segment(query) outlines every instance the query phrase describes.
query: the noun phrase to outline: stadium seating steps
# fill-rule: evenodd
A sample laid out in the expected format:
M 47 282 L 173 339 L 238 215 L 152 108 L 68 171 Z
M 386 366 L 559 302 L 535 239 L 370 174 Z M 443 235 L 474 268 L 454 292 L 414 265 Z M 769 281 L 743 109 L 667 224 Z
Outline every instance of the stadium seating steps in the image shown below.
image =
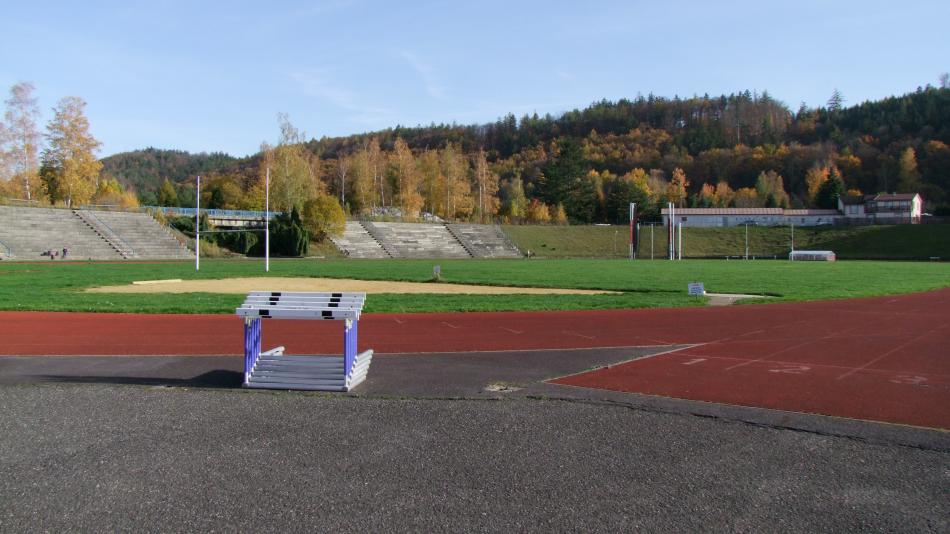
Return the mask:
M 45 253 L 51 250 L 61 255 L 64 248 L 69 249 L 68 259 L 84 260 L 161 259 L 187 258 L 192 254 L 169 231 L 147 214 L 141 213 L 0 206 L 0 249 L 8 259 L 25 260 L 47 259 Z
M 507 238 L 498 226 L 470 224 L 440 224 L 349 221 L 343 235 L 332 240 L 343 253 L 352 258 L 468 258 L 472 257 L 519 258 L 522 254 Z

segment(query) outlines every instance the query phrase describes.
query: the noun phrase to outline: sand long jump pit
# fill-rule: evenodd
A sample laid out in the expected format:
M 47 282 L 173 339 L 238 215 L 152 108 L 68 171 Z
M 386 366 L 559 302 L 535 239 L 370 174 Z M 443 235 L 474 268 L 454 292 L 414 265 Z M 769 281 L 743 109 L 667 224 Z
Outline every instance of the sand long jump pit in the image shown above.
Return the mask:
M 273 277 L 245 277 L 241 278 L 199 280 L 150 280 L 126 285 L 93 287 L 85 291 L 96 293 L 135 293 L 139 294 L 162 293 L 192 293 L 196 292 L 242 294 L 254 291 L 300 291 L 323 292 L 364 292 L 370 294 L 390 293 L 401 294 L 479 294 L 483 295 L 534 294 L 590 295 L 605 294 L 619 294 L 613 291 L 528 287 L 518 287 L 422 282 L 383 281 L 323 278 Z

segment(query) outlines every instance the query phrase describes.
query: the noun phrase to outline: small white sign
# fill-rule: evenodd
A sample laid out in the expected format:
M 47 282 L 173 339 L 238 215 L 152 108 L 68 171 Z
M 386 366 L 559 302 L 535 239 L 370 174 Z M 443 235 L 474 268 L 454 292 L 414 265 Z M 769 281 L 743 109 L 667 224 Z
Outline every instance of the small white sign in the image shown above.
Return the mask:
M 688 294 L 691 296 L 704 296 L 705 294 L 704 284 L 701 282 L 694 282 L 688 284 Z

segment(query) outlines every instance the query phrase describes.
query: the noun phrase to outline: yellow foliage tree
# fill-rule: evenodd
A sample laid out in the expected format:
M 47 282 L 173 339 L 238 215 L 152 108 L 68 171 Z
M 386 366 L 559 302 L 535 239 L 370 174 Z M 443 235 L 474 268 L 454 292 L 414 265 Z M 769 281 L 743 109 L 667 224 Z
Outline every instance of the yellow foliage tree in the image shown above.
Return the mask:
M 543 225 L 551 221 L 551 216 L 549 207 L 537 199 L 533 199 L 527 210 L 527 221 Z
M 54 116 L 47 126 L 47 135 L 48 147 L 43 155 L 43 164 L 49 172 L 47 186 L 52 195 L 57 195 L 68 205 L 88 203 L 97 190 L 99 175 L 102 165 L 95 157 L 95 153 L 102 144 L 90 134 L 88 120 L 84 114 L 85 102 L 77 97 L 64 97 L 54 109 Z
M 397 182 L 397 202 L 402 211 L 404 217 L 412 219 L 418 218 L 423 204 L 423 199 L 419 192 L 421 180 L 413 154 L 404 140 L 397 138 L 392 156 L 392 163 L 395 169 Z
M 685 172 L 680 168 L 676 167 L 674 170 L 670 181 L 666 188 L 667 198 L 669 202 L 673 202 L 676 206 L 681 207 L 685 206 L 687 195 L 687 189 L 689 182 L 686 178 Z
M 736 208 L 751 208 L 760 206 L 760 201 L 757 192 L 754 188 L 741 188 L 736 191 L 734 201 Z
M 301 215 L 302 222 L 314 240 L 321 241 L 330 236 L 342 235 L 345 229 L 346 219 L 345 213 L 336 198 L 326 194 L 322 194 L 305 202 Z

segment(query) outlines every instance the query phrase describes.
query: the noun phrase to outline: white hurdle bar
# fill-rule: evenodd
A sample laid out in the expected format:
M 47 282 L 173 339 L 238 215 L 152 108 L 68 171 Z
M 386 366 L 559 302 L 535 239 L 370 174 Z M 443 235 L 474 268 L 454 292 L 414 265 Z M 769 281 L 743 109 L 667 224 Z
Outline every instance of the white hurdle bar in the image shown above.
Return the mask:
M 266 352 L 261 352 L 261 319 L 344 320 L 344 347 L 342 359 L 342 376 L 323 381 L 330 381 L 343 384 L 325 388 L 346 391 L 364 380 L 372 357 L 371 349 L 357 355 L 357 326 L 365 299 L 365 293 L 276 292 L 256 291 L 248 294 L 245 300 L 235 313 L 245 320 L 245 387 L 268 387 L 268 385 L 254 383 L 257 363 L 262 356 L 267 358 L 283 355 L 284 347 L 278 347 Z M 311 384 L 297 389 L 325 389 L 318 385 Z

